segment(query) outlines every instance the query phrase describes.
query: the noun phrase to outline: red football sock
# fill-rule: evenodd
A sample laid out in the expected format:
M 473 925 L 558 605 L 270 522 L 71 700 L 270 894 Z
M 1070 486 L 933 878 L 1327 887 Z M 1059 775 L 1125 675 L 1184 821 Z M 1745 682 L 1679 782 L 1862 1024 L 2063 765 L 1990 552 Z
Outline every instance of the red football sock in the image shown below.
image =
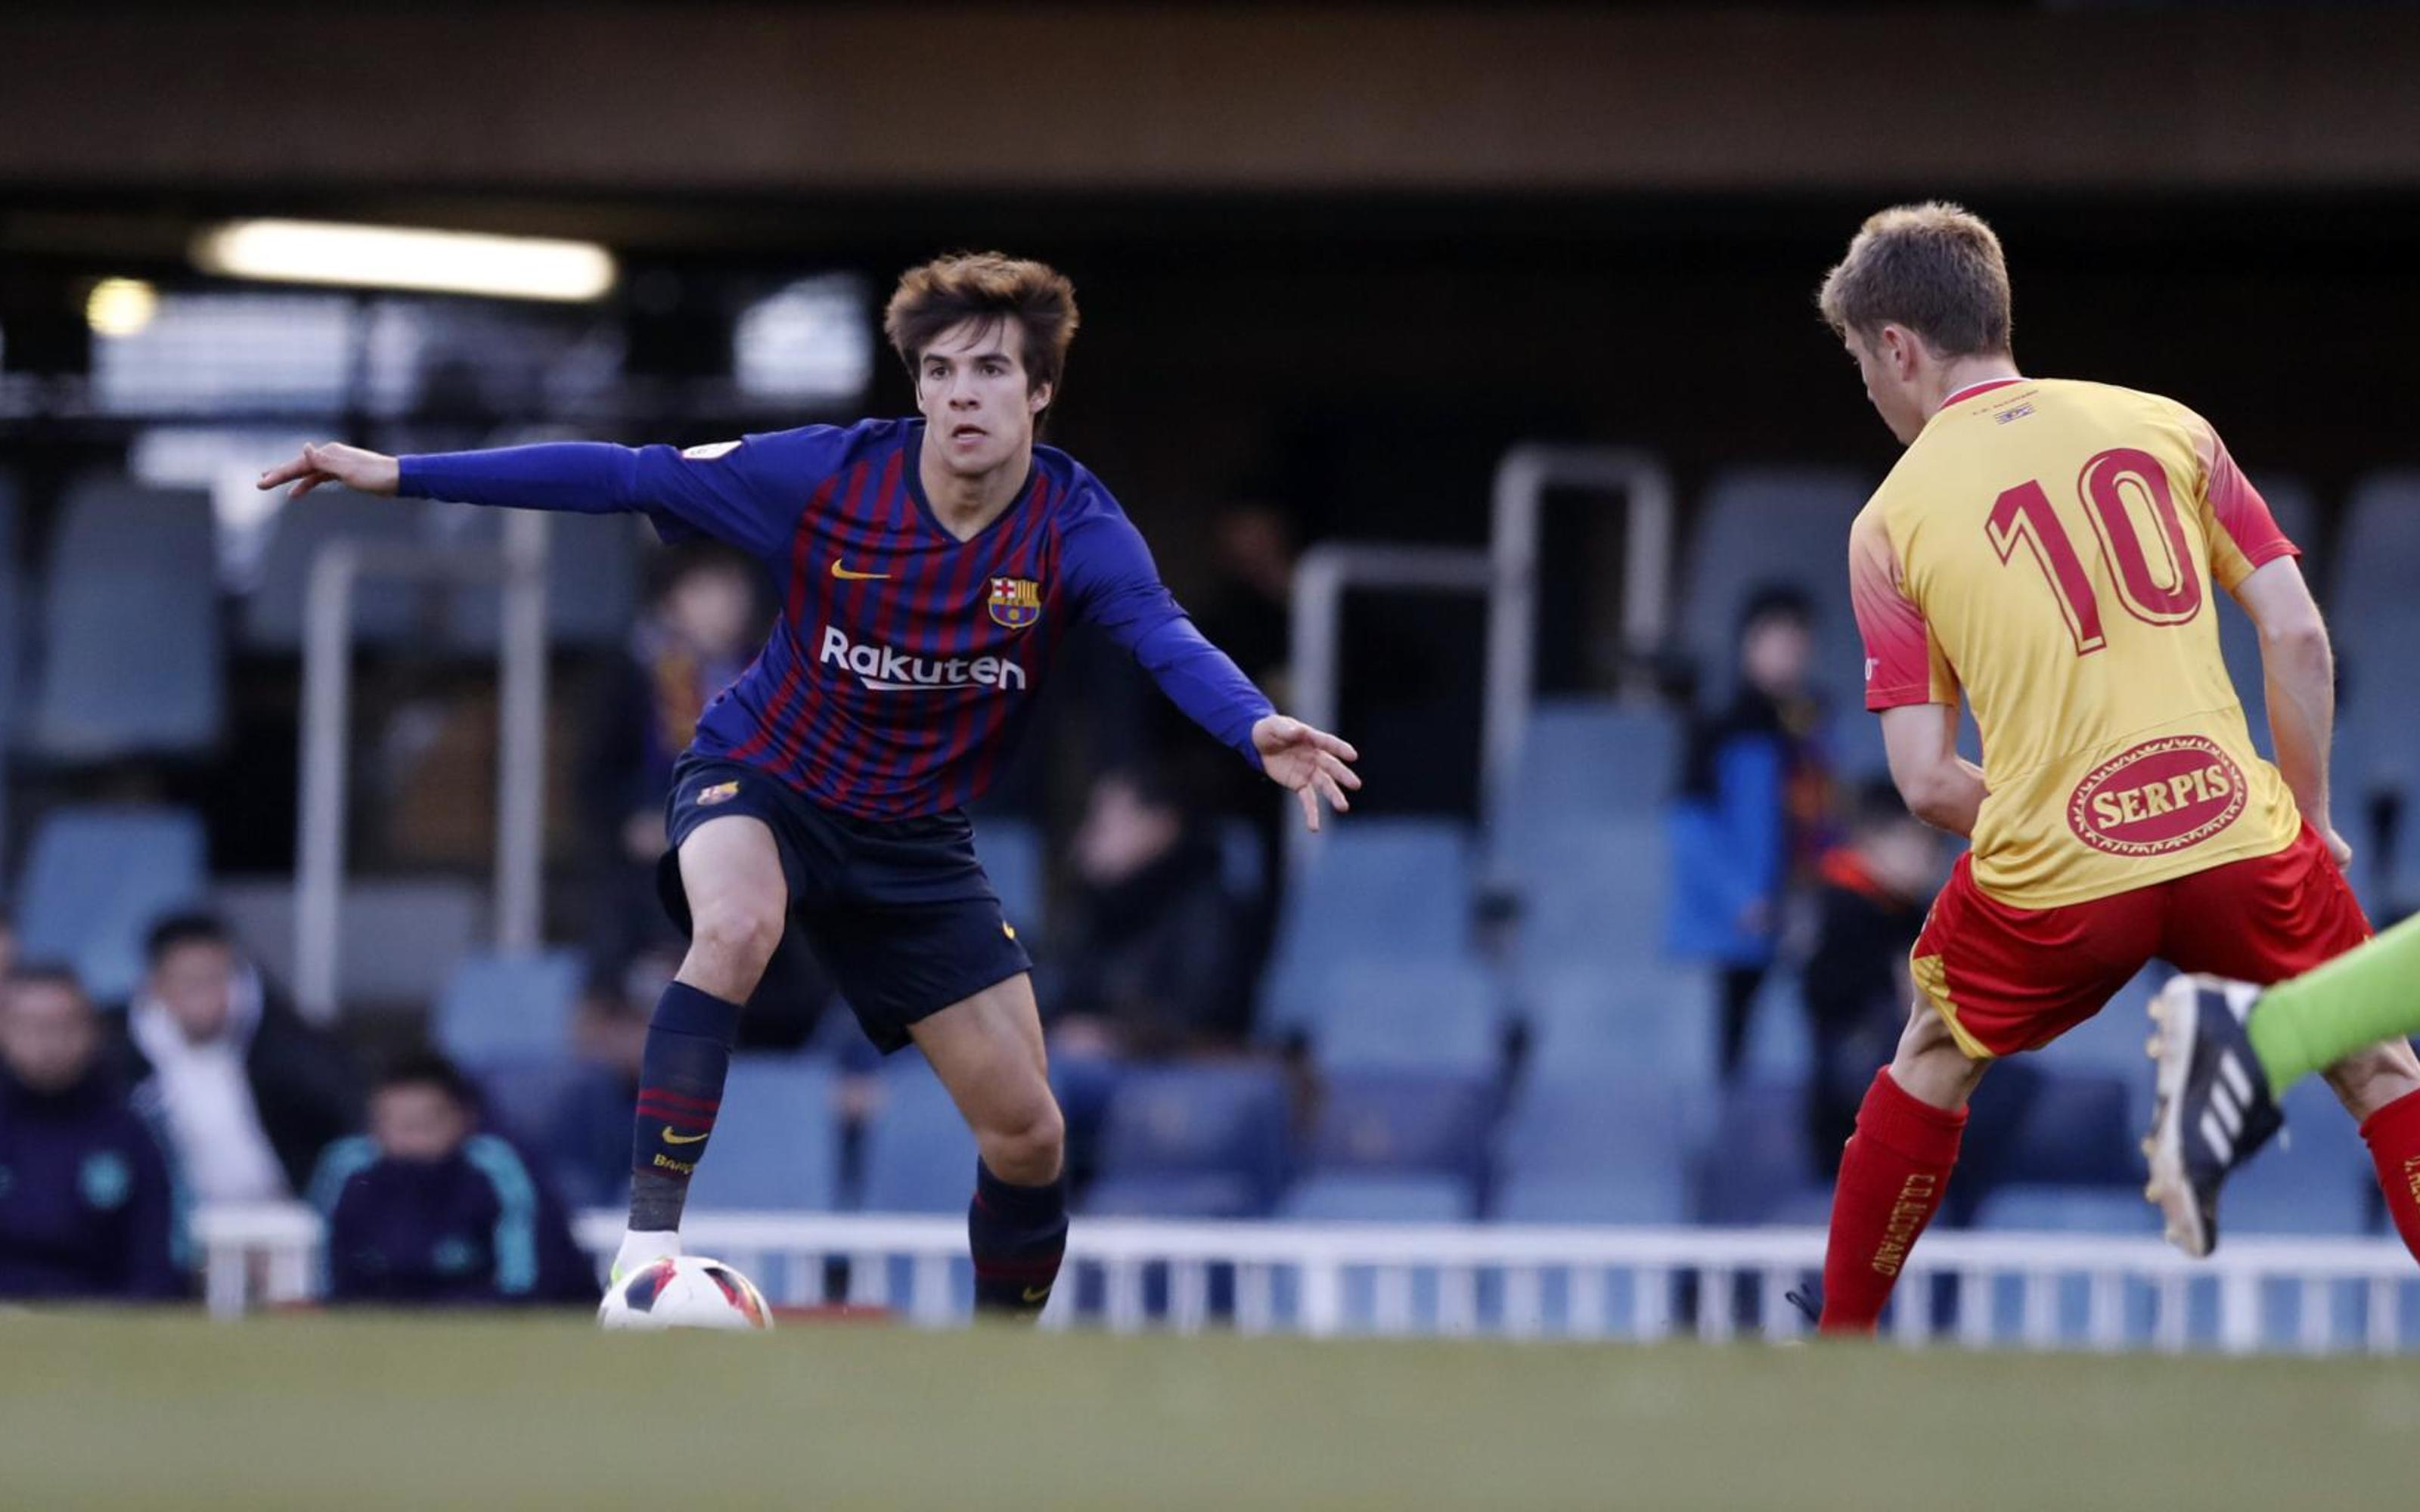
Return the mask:
M 2371 1115 L 2361 1126 L 2361 1134 L 2370 1149 L 2389 1212 L 2407 1249 L 2420 1259 L 2420 1091 L 2405 1095 Z
M 1869 1333 L 1874 1329 L 1907 1255 L 1940 1205 L 1967 1119 L 1966 1110 L 1947 1111 L 1925 1104 L 1900 1088 L 1885 1067 L 1879 1071 L 1859 1109 L 1855 1133 L 1845 1148 L 1835 1194 L 1824 1270 L 1821 1330 L 1825 1333 Z

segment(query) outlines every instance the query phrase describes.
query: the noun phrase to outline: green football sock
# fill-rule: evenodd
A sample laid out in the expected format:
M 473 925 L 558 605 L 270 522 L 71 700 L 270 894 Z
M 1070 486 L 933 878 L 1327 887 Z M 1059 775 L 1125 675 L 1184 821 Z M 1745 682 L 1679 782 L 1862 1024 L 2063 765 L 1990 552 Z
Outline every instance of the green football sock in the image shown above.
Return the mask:
M 2386 1041 L 2420 1034 L 2420 917 L 2415 917 L 2318 968 L 2270 989 L 2259 998 L 2246 1024 L 2247 1033 L 2276 1096 L 2305 1074 L 2322 1070 L 2356 1052 Z

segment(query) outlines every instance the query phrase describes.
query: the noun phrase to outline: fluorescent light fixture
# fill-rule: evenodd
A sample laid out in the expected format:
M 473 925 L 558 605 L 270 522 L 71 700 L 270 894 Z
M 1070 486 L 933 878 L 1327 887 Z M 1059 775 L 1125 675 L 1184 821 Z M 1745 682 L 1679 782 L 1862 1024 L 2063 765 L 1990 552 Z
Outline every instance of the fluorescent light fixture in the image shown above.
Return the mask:
M 229 223 L 204 232 L 194 239 L 191 253 L 196 265 L 209 273 L 254 280 L 394 289 L 559 301 L 597 300 L 613 285 L 617 270 L 609 252 L 591 243 L 520 237 L 287 220 L 253 220 Z
M 137 279 L 116 277 L 100 280 L 89 292 L 85 311 L 90 331 L 104 337 L 122 338 L 138 334 L 151 323 L 159 309 L 159 295 L 149 283 Z

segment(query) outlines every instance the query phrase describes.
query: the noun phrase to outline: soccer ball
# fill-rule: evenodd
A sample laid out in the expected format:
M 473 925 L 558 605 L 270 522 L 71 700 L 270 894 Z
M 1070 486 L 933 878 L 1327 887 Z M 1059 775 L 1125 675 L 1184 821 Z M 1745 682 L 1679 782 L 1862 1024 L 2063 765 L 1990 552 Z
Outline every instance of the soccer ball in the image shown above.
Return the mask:
M 690 1329 L 727 1331 L 768 1330 L 773 1326 L 770 1311 L 757 1288 L 745 1275 L 725 1262 L 703 1257 L 686 1256 L 660 1259 L 641 1268 L 608 1289 L 599 1311 L 599 1325 L 608 1330 L 653 1331 Z

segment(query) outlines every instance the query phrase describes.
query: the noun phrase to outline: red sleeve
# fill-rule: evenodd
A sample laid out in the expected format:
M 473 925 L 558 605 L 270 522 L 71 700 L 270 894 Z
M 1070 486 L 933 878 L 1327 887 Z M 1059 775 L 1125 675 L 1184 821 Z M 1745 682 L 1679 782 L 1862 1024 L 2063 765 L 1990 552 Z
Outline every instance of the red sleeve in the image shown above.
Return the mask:
M 2283 534 L 2264 499 L 2237 466 L 2220 437 L 2204 422 L 2196 438 L 2203 466 L 2206 506 L 2216 528 L 2210 544 L 2213 574 L 2223 587 L 2230 590 L 2259 567 L 2278 558 L 2301 555 L 2299 548 Z
M 1853 607 L 1865 650 L 1866 707 L 1870 711 L 1934 702 L 1933 660 L 1928 626 L 1920 609 L 1905 594 L 1900 565 L 1879 517 L 1870 508 L 1857 517 L 1850 538 L 1850 571 Z

